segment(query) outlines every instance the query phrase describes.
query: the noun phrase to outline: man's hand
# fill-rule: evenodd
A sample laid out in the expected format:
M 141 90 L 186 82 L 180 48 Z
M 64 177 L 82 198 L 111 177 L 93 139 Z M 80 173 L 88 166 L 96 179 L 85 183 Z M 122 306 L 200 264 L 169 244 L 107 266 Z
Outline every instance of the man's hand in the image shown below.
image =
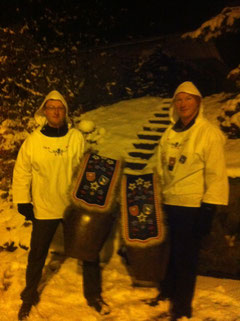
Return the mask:
M 202 203 L 201 206 L 201 213 L 199 221 L 199 225 L 198 229 L 200 232 L 202 236 L 204 236 L 210 233 L 212 225 L 213 218 L 216 210 L 216 205 L 214 204 Z
M 16 205 L 18 206 L 18 211 L 21 215 L 25 216 L 26 221 L 27 220 L 31 220 L 32 222 L 34 218 L 33 205 L 30 203 L 20 203 Z

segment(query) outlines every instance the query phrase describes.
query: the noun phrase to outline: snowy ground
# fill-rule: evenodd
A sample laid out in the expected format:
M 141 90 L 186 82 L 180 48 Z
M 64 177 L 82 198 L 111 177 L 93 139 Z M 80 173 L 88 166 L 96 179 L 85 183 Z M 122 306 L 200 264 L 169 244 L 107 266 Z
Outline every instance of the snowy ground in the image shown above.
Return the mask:
M 103 297 L 110 306 L 113 312 L 108 316 L 102 317 L 88 307 L 82 293 L 82 285 L 81 262 L 71 258 L 63 258 L 62 232 L 60 227 L 50 250 L 59 254 L 49 253 L 40 288 L 42 291 L 40 304 L 33 308 L 28 321 L 46 320 L 51 321 L 71 320 L 76 321 L 94 321 L 98 320 L 127 321 L 143 321 L 160 320 L 159 315 L 168 311 L 168 302 L 161 303 L 158 307 L 151 307 L 145 304 L 144 300 L 155 296 L 157 292 L 155 288 L 133 287 L 132 282 L 126 267 L 116 253 L 118 247 L 119 233 L 118 224 L 116 224 L 116 232 L 111 235 L 102 252 L 103 278 Z M 101 155 L 115 158 L 126 157 L 127 150 L 132 147 L 132 143 L 136 138 L 137 133 L 153 114 L 162 107 L 163 99 L 154 97 L 141 98 L 125 101 L 106 107 L 102 107 L 74 118 L 77 127 L 80 120 L 90 120 L 95 123 L 96 129 L 93 133 L 86 136 L 92 146 L 98 150 Z M 12 321 L 17 320 L 17 313 L 21 302 L 19 298 L 20 293 L 24 286 L 27 255 L 26 248 L 29 244 L 31 225 L 26 226 L 23 219 L 12 205 L 9 198 L 1 199 L 0 220 L 0 243 L 2 251 L 0 253 L 0 321 Z M 197 282 L 197 286 L 193 304 L 194 311 L 192 321 L 235 321 L 240 320 L 239 290 L 240 281 L 233 280 L 217 279 L 199 276 Z M 240 177 L 240 150 L 239 146 L 240 140 L 227 140 L 226 149 L 226 155 L 229 177 Z M 218 125 L 217 116 L 221 113 L 222 101 L 227 97 L 223 93 L 203 99 L 206 106 L 205 113 L 207 118 Z M 3 246 L 8 243 L 8 250 Z M 160 319 L 167 320 L 167 316 Z M 5 130 L 1 128 L 1 134 Z

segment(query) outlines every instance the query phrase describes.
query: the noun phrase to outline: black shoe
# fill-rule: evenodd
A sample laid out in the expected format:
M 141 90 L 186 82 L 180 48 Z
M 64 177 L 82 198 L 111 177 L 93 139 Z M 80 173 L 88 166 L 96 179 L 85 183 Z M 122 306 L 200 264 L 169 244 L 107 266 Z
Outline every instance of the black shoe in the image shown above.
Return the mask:
M 188 317 L 183 315 L 181 316 L 171 315 L 170 320 L 168 321 L 177 321 L 184 317 L 185 318 L 190 319 Z
M 185 319 L 183 320 L 188 319 L 192 318 L 185 315 L 172 315 L 171 314 L 170 319 L 169 321 L 177 321 L 184 317 Z
M 26 320 L 29 315 L 33 304 L 31 303 L 29 303 L 23 302 L 20 308 L 18 315 L 18 320 L 21 321 Z
M 184 317 L 188 319 L 190 319 L 192 316 L 192 307 L 186 306 L 184 308 L 183 304 L 181 304 L 181 308 L 177 307 L 180 305 L 175 306 L 177 305 L 174 306 L 174 303 L 171 302 L 170 307 L 170 314 L 171 316 L 170 321 L 176 321 Z
M 89 306 L 93 307 L 96 311 L 102 315 L 106 315 L 110 313 L 110 309 L 108 304 L 105 302 L 104 301 L 100 296 L 99 298 L 97 298 L 90 300 L 87 301 Z
M 164 301 L 168 299 L 169 298 L 165 296 L 160 293 L 154 298 L 148 299 L 145 301 L 149 306 L 157 306 L 159 302 L 160 301 Z
M 170 321 L 175 321 L 179 320 L 184 317 L 188 319 L 189 319 L 191 318 L 191 314 L 185 313 L 175 313 L 171 312 L 170 315 Z

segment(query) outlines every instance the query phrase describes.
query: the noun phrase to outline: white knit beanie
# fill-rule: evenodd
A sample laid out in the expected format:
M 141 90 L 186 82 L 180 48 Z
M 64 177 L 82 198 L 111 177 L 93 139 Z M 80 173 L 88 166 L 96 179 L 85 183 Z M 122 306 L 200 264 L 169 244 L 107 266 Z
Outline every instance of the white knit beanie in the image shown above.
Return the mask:
M 170 118 L 173 123 L 175 123 L 178 121 L 179 117 L 174 107 L 174 101 L 177 94 L 181 92 L 190 94 L 198 96 L 201 98 L 203 97 L 197 88 L 193 83 L 189 81 L 185 81 L 178 86 L 174 93 L 172 100 L 170 111 Z M 201 115 L 203 110 L 202 98 L 201 101 L 199 111 L 200 116 Z
M 182 92 L 194 95 L 201 97 L 203 96 L 201 94 L 195 85 L 191 82 L 190 81 L 186 81 L 182 83 L 177 87 L 177 88 L 174 93 L 173 98 L 175 98 L 175 97 L 178 93 Z

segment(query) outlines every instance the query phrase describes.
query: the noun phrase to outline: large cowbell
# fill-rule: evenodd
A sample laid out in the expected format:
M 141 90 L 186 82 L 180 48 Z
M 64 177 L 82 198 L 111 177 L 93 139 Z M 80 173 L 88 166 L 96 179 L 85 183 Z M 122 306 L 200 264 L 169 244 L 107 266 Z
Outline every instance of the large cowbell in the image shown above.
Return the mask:
M 73 257 L 81 260 L 92 261 L 97 260 L 99 254 L 103 246 L 106 239 L 111 231 L 114 221 L 114 216 L 110 214 L 90 213 L 85 212 L 80 209 L 72 207 L 65 216 L 64 223 L 64 240 L 65 252 L 67 256 Z
M 70 192 L 71 206 L 67 211 L 64 217 L 64 239 L 66 255 L 83 260 L 92 261 L 96 260 L 103 245 L 113 226 L 114 218 L 118 205 L 115 195 L 120 175 L 121 165 L 120 161 L 101 156 L 94 153 L 86 153 L 73 180 Z
M 164 219 L 164 214 L 161 205 L 161 195 L 157 173 L 152 173 L 140 175 L 126 174 L 122 176 L 121 191 L 121 201 L 122 205 L 121 210 L 122 233 L 124 246 L 125 256 L 127 257 L 129 272 L 135 285 L 144 286 L 153 286 L 164 278 L 169 256 L 169 246 Z

